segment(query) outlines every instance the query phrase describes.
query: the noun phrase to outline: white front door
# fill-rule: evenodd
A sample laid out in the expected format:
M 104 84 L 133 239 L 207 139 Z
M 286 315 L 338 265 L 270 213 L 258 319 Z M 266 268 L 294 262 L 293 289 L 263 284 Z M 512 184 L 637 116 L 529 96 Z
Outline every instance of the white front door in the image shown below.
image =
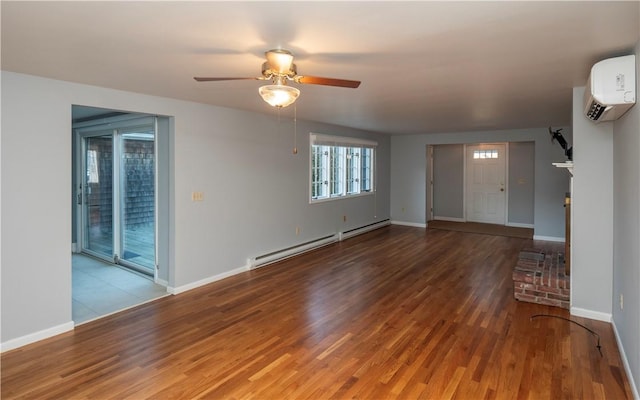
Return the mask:
M 505 216 L 506 192 L 506 144 L 481 144 L 467 146 L 466 157 L 466 217 L 467 221 L 498 224 L 504 225 L 506 220 Z

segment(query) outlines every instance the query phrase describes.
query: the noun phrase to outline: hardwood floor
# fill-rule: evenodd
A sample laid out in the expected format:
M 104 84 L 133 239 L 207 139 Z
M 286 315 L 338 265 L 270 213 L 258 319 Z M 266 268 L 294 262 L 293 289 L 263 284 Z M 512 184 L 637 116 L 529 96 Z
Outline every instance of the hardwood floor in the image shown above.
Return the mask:
M 530 316 L 541 313 L 569 318 L 567 310 L 514 301 L 511 273 L 521 247 L 562 245 L 514 238 L 396 226 L 390 226 L 275 264 L 235 276 L 176 296 L 170 296 L 79 327 L 75 331 L 2 354 L 2 398 L 186 399 L 197 398 L 224 399 L 254 398 L 263 399 L 449 399 L 632 398 L 610 324 L 572 317 L 601 336 L 602 357 L 596 347 L 596 338 L 583 328 L 557 318 Z

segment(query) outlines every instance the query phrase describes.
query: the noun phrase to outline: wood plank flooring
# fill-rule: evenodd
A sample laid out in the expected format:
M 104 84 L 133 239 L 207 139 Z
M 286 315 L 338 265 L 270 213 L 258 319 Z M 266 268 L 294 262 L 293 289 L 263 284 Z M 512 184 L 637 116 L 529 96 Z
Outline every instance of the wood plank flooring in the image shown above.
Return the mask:
M 499 236 L 506 236 L 527 239 L 533 239 L 534 230 L 530 228 L 515 227 L 495 224 L 472 222 L 461 222 L 441 220 L 430 220 L 428 224 L 429 229 L 440 229 L 457 231 L 471 233 L 481 233 Z
M 531 319 L 534 313 L 570 317 L 564 309 L 514 301 L 511 276 L 520 248 L 561 245 L 515 238 L 397 226 L 389 226 L 285 261 L 242 274 L 175 296 L 170 296 L 79 327 L 72 332 L 2 354 L 2 399 L 196 399 L 345 399 L 349 398 L 372 399 L 560 399 L 632 399 L 610 324 L 573 317 L 601 336 L 602 357 L 596 347 L 596 338 L 582 328 L 558 318 L 542 317 Z

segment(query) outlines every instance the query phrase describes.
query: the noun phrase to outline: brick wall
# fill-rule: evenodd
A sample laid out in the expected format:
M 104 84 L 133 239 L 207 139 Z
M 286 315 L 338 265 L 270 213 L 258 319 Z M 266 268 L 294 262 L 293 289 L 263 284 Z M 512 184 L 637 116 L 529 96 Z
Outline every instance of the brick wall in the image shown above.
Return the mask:
M 517 300 L 565 308 L 569 310 L 570 292 L 570 288 L 569 277 L 564 274 L 564 264 L 560 262 L 561 258 L 559 253 L 555 252 L 548 254 L 536 249 L 526 249 L 521 252 L 517 263 L 514 269 L 512 276 L 514 283 L 514 296 Z
M 123 167 L 123 181 L 125 189 L 124 199 L 125 224 L 129 229 L 153 224 L 155 203 L 154 199 L 155 183 L 154 173 L 155 169 L 154 152 L 154 142 L 143 140 L 124 140 Z M 99 183 L 89 183 L 88 203 L 89 207 L 89 216 L 93 225 L 99 222 L 101 231 L 105 233 L 110 233 L 112 228 L 113 210 L 113 159 L 111 139 L 104 138 L 92 138 L 90 149 L 96 151 L 98 166 Z
M 132 227 L 153 224 L 154 220 L 154 210 L 155 205 L 154 194 L 155 190 L 154 163 L 154 142 L 145 140 L 125 140 L 123 159 L 124 175 L 126 192 L 125 195 L 125 223 L 127 227 Z

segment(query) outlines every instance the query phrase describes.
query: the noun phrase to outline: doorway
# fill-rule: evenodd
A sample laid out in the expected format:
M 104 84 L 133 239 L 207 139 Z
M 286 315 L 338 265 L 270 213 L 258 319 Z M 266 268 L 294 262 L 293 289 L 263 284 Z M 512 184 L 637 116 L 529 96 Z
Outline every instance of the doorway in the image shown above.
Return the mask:
M 506 225 L 506 146 L 503 142 L 496 144 L 482 144 L 466 146 L 466 221 Z
M 487 144 L 440 144 L 427 146 L 428 169 L 427 176 L 427 221 L 436 220 L 459 222 L 476 222 L 507 225 L 507 200 L 513 193 L 518 201 L 533 210 L 533 201 L 525 203 L 525 196 L 519 196 L 524 188 L 531 189 L 531 201 L 533 197 L 533 168 L 531 168 L 531 176 L 521 176 L 522 170 L 519 166 L 510 166 L 515 170 L 518 180 L 515 185 L 507 181 L 508 152 L 510 148 L 507 143 Z M 522 160 L 526 165 L 529 158 L 533 164 L 533 146 L 530 154 L 523 154 Z
M 72 109 L 72 210 L 72 319 L 78 324 L 167 295 L 167 287 L 170 283 L 169 256 L 173 237 L 170 228 L 172 211 L 170 200 L 173 118 L 169 117 L 74 105 Z

